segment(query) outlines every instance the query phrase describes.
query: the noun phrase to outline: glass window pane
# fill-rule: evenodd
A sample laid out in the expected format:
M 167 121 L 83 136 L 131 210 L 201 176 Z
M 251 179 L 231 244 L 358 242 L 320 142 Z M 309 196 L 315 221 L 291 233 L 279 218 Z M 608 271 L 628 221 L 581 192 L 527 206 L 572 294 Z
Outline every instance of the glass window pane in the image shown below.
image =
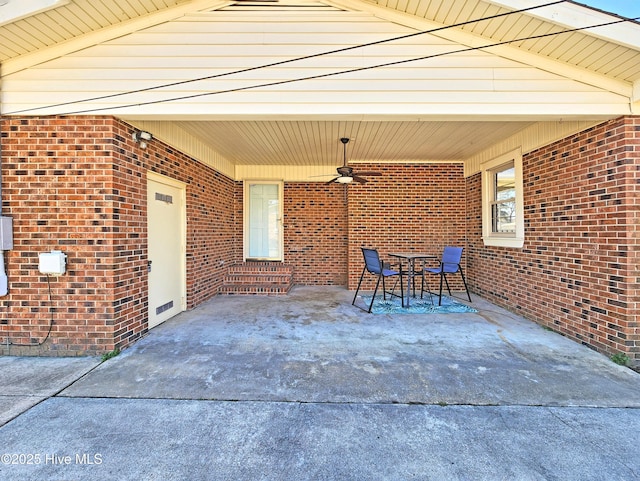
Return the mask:
M 511 167 L 504 170 L 502 170 L 496 173 L 496 182 L 495 199 L 497 201 L 506 199 L 515 198 L 515 167 Z
M 515 182 L 515 170 L 513 162 L 494 171 L 494 190 L 492 210 L 492 231 L 495 233 L 515 233 L 516 205 L 515 199 L 516 195 Z
M 501 202 L 493 204 L 492 220 L 493 218 L 493 232 L 502 233 L 510 233 L 515 232 L 515 200 Z

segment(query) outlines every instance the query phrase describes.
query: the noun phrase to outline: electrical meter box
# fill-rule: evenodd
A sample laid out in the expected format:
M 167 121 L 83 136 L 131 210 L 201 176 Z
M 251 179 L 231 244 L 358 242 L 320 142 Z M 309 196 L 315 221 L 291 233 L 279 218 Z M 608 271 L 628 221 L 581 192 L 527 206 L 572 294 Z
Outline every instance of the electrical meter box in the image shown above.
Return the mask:
M 9 250 L 13 249 L 13 228 L 12 217 L 0 216 L 0 250 Z
M 66 260 L 66 256 L 63 252 L 52 250 L 51 252 L 39 254 L 39 271 L 44 274 L 55 275 L 61 275 L 65 273 Z

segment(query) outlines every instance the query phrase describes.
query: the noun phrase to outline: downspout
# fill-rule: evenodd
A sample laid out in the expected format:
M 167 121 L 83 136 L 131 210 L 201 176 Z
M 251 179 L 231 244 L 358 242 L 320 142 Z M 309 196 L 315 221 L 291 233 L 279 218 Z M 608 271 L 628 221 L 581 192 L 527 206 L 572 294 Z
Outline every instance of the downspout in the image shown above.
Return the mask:
M 10 229 L 6 229 L 5 217 L 2 214 L 2 150 L 1 131 L 0 133 L 0 236 L 1 240 L 0 251 L 0 296 L 6 296 L 8 293 L 8 278 L 5 270 L 4 253 L 4 249 L 7 247 L 5 237 L 12 234 L 5 231 Z
M 5 270 L 4 255 L 4 250 L 0 250 L 0 296 L 6 296 L 8 293 L 8 278 Z M 0 133 L 0 221 L 2 218 L 2 149 L 1 130 Z M 0 249 L 4 249 L 4 246 L 0 246 Z M 4 237 L 4 232 L 2 232 L 2 237 Z
M 7 230 L 7 224 L 11 224 L 11 219 L 7 218 L 5 223 L 5 219 L 2 215 L 2 204 L 3 202 L 2 193 L 2 132 L 0 128 L 0 296 L 6 296 L 8 293 L 8 278 L 5 270 L 4 251 L 8 246 L 7 242 L 10 238 L 11 246 L 12 247 L 12 233 L 10 226 Z M 2 117 L 2 87 L 1 89 L 2 81 L 2 65 L 0 62 L 0 120 Z

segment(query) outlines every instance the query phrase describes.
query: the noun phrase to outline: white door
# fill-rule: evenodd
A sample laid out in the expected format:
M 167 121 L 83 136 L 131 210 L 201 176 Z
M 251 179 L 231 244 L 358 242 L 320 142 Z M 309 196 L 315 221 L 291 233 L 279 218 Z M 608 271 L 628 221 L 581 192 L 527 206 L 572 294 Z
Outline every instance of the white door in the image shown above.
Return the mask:
M 245 182 L 245 259 L 276 260 L 282 260 L 283 241 L 281 224 L 282 214 L 282 204 L 281 200 L 282 184 L 265 182 Z
M 185 309 L 185 251 L 184 247 L 185 231 L 185 188 L 184 184 L 156 174 L 148 173 L 148 272 L 149 328 L 156 326 Z

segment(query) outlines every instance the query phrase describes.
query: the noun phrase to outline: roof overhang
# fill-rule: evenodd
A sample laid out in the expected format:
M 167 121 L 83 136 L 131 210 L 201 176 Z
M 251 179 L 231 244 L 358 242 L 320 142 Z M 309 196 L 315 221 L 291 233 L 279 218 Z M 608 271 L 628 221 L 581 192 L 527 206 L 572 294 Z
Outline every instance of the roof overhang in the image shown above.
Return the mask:
M 520 82 L 548 82 L 567 83 L 577 88 L 567 90 L 568 103 L 561 93 L 551 94 L 540 104 L 523 102 L 523 90 L 515 77 L 501 78 L 503 71 L 492 66 L 495 76 L 476 79 L 477 101 L 469 103 L 471 90 L 454 92 L 445 83 L 466 78 L 431 78 L 445 85 L 444 93 L 430 102 L 428 92 L 411 93 L 419 77 L 403 91 L 395 90 L 400 82 L 387 81 L 388 89 L 368 92 L 353 86 L 334 102 L 331 92 L 340 92 L 340 85 L 370 85 L 371 79 L 344 74 L 322 93 L 326 86 L 316 86 L 318 94 L 305 97 L 294 83 L 286 88 L 262 88 L 257 95 L 279 99 L 267 106 L 258 102 L 239 104 L 205 101 L 168 108 L 136 108 L 98 109 L 86 113 L 113 115 L 154 133 L 154 137 L 167 142 L 237 179 L 261 165 L 264 177 L 308 178 L 310 172 L 341 164 L 339 137 L 353 137 L 353 162 L 470 162 L 517 142 L 530 148 L 614 117 L 640 113 L 640 25 L 568 1 L 539 8 L 540 0 L 437 0 L 410 2 L 347 0 L 279 0 L 260 4 L 217 0 L 165 1 L 166 8 L 155 8 L 148 2 L 146 13 L 121 15 L 125 0 L 102 1 L 99 8 L 113 7 L 109 23 L 38 48 L 28 48 L 29 29 L 56 14 L 58 19 L 72 23 L 72 9 L 91 4 L 90 0 L 77 0 L 52 5 L 52 9 L 12 22 L 11 36 L 24 32 L 23 53 L 11 54 L 8 41 L 0 50 L 2 57 L 3 99 L 9 99 L 22 85 L 27 95 L 39 82 L 47 93 L 53 84 L 45 82 L 65 64 L 91 59 L 93 51 L 127 45 L 127 39 L 145 39 L 144 35 L 171 30 L 169 26 L 190 20 L 205 22 L 213 16 L 233 14 L 234 23 L 246 18 L 252 23 L 282 7 L 282 18 L 291 19 L 296 8 L 322 16 L 327 26 L 335 18 L 324 14 L 322 4 L 347 17 L 360 14 L 395 27 L 388 31 L 424 32 L 440 41 L 440 47 L 455 45 L 461 55 L 492 56 L 508 67 L 522 66 L 522 71 L 537 72 L 534 79 L 521 78 Z M 24 116 L 66 113 L 54 108 L 19 113 Z M 386 96 L 393 101 L 403 96 L 416 101 L 396 105 L 378 101 Z M 82 79 L 68 85 L 70 90 L 82 95 Z M 554 32 L 565 40 L 543 39 L 542 32 Z M 509 102 L 509 89 L 521 92 L 515 101 Z M 607 23 L 611 25 L 581 31 L 586 27 Z M 511 81 L 498 99 L 494 94 Z M 271 60 L 256 58 L 256 66 Z M 303 98 L 295 104 L 286 96 Z M 246 49 L 235 57 L 248 58 Z M 357 62 L 372 56 L 363 52 Z M 255 23 L 254 32 L 265 32 Z M 330 50 L 341 46 L 335 44 L 325 47 Z M 448 100 L 459 96 L 458 104 Z M 104 73 L 111 71 L 106 61 Z M 360 103 L 349 102 L 360 97 Z

